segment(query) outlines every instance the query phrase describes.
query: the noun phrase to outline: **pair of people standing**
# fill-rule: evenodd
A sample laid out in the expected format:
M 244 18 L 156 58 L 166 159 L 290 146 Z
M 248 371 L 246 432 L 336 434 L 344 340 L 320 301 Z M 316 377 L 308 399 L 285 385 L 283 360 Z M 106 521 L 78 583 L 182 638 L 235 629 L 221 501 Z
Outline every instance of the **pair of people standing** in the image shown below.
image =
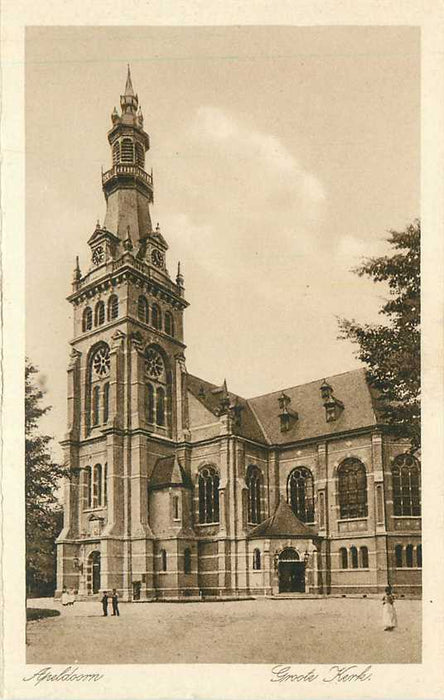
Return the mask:
M 118 595 L 116 589 L 113 589 L 112 594 L 109 596 L 107 591 L 103 591 L 103 596 L 101 600 L 103 612 L 103 616 L 108 616 L 108 601 L 111 597 L 112 607 L 112 616 L 119 616 L 120 614 L 118 604 L 119 603 L 118 599 Z

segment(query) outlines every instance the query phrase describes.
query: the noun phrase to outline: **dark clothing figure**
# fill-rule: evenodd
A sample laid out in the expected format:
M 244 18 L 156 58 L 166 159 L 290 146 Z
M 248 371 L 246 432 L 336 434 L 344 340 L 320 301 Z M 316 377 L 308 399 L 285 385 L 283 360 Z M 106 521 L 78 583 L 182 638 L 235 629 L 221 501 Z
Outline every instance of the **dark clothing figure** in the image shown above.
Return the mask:
M 113 590 L 112 597 L 112 611 L 113 609 L 112 615 L 114 616 L 115 615 L 119 616 L 120 614 L 118 604 L 118 596 L 117 592 L 114 588 Z
M 108 596 L 107 592 L 104 592 L 101 602 L 102 602 L 103 614 L 103 616 L 107 616 L 108 614 Z

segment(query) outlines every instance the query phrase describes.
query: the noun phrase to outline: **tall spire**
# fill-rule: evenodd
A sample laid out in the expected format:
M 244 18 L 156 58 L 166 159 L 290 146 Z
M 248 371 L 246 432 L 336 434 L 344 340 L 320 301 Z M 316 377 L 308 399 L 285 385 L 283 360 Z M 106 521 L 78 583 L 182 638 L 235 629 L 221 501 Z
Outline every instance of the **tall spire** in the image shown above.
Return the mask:
M 121 95 L 120 101 L 122 112 L 122 117 L 124 121 L 126 121 L 125 116 L 130 119 L 129 123 L 136 125 L 136 116 L 138 105 L 138 97 L 133 88 L 130 67 L 128 63 L 128 69 L 124 95 Z
M 129 96 L 134 97 L 135 95 L 132 84 L 131 77 L 130 65 L 128 63 L 127 68 L 127 77 L 125 89 L 125 96 Z

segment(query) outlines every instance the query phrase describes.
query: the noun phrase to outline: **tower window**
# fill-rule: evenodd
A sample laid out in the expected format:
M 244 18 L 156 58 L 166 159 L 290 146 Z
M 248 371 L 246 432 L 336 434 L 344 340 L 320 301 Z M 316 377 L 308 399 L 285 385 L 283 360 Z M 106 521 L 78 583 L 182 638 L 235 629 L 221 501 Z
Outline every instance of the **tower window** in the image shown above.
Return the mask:
M 253 570 L 260 570 L 261 568 L 261 554 L 260 550 L 256 548 L 253 553 Z
M 136 157 L 137 165 L 142 168 L 144 168 L 145 155 L 143 146 L 139 143 L 136 143 L 135 150 L 136 148 Z
M 118 297 L 114 294 L 112 295 L 111 295 L 108 301 L 108 321 L 114 320 L 118 317 L 119 309 L 119 302 Z
M 161 313 L 158 305 L 153 303 L 151 311 L 151 322 L 153 327 L 157 329 L 161 329 Z
M 82 328 L 83 332 L 85 332 L 91 330 L 92 328 L 93 317 L 92 310 L 89 306 L 84 309 L 82 321 Z
M 93 426 L 98 426 L 100 419 L 100 388 L 97 384 L 93 389 L 92 404 L 92 422 Z
M 96 305 L 95 310 L 95 326 L 99 326 L 103 324 L 105 321 L 105 305 L 103 301 L 99 301 Z
M 369 568 L 368 551 L 368 547 L 364 546 L 360 548 L 360 567 L 363 568 Z
M 392 470 L 393 490 L 394 514 L 402 516 L 420 516 L 420 471 L 419 464 L 415 458 L 408 454 L 401 454 L 395 458 Z
M 120 144 L 118 141 L 114 143 L 112 154 L 113 156 L 113 165 L 117 165 L 119 163 L 120 159 Z
M 287 500 L 297 518 L 303 522 L 314 522 L 314 496 L 313 477 L 311 471 L 304 467 L 300 467 L 293 470 L 288 477 L 287 486 Z
M 157 425 L 161 426 L 165 426 L 165 391 L 162 386 L 157 388 L 156 405 L 156 421 Z
M 210 523 L 219 523 L 219 476 L 213 468 L 209 467 L 205 467 L 200 470 L 198 480 L 199 502 L 199 521 L 201 524 Z
M 146 414 L 148 423 L 154 423 L 154 389 L 152 384 L 148 383 L 146 387 Z
M 338 470 L 338 478 L 340 517 L 345 519 L 350 518 L 364 517 L 367 516 L 367 487 L 365 467 L 359 460 L 352 458 L 345 460 L 340 466 Z
M 110 386 L 108 381 L 104 384 L 103 391 L 103 423 L 107 423 L 109 416 L 109 390 Z
M 121 159 L 122 163 L 134 163 L 134 145 L 131 139 L 127 138 L 124 138 L 121 143 Z
M 165 322 L 164 320 L 165 332 L 170 336 L 174 337 L 174 325 L 173 318 L 170 312 L 166 312 L 165 315 Z
M 179 517 L 179 498 L 176 494 L 173 498 L 173 519 L 177 521 L 177 520 L 181 519 Z
M 149 310 L 148 303 L 145 297 L 142 294 L 138 299 L 137 314 L 138 312 L 138 319 L 145 323 L 149 323 Z
M 92 502 L 92 471 L 89 465 L 85 470 L 85 508 L 91 508 Z
M 248 504 L 248 523 L 253 524 L 257 524 L 261 522 L 261 495 L 262 475 L 260 471 L 256 466 L 250 465 L 247 472 Z
M 184 551 L 184 573 L 186 574 L 190 574 L 191 572 L 191 550 L 187 547 Z
M 103 487 L 103 505 L 107 507 L 108 501 L 108 466 L 106 462 L 104 466 Z

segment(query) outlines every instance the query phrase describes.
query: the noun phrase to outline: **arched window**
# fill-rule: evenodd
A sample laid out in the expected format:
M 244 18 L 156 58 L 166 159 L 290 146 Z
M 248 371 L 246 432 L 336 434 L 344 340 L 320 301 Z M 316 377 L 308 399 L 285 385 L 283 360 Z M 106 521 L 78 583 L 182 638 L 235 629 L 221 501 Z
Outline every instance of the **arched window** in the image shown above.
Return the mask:
M 107 507 L 108 501 L 108 469 L 107 464 L 106 462 L 104 466 L 103 487 L 103 505 Z
M 210 467 L 204 467 L 199 472 L 198 481 L 199 503 L 199 521 L 201 524 L 210 523 L 219 523 L 219 477 L 216 471 Z
M 392 469 L 394 514 L 402 516 L 419 516 L 421 496 L 420 491 L 420 469 L 418 461 L 411 455 L 407 454 L 401 454 L 396 457 Z
M 166 312 L 164 322 L 165 332 L 169 335 L 173 337 L 174 337 L 174 325 L 173 318 L 170 312 Z
M 92 504 L 92 471 L 90 466 L 85 467 L 85 508 L 91 508 Z
M 256 548 L 253 553 L 253 570 L 260 570 L 261 568 L 261 554 L 260 550 Z
M 352 458 L 344 460 L 338 470 L 338 480 L 340 513 L 340 517 L 344 519 L 363 517 L 367 516 L 367 485 L 365 467 L 359 460 Z
M 287 500 L 297 518 L 303 522 L 314 522 L 314 496 L 313 477 L 311 471 L 304 467 L 298 467 L 291 472 L 287 481 Z
M 161 426 L 165 426 L 165 391 L 163 387 L 158 387 L 156 394 L 156 421 L 157 425 Z
M 418 568 L 422 568 L 422 545 L 420 544 L 418 544 L 416 548 L 416 564 Z
M 164 572 L 168 571 L 167 570 L 167 553 L 165 549 L 162 549 L 161 552 L 161 570 Z
M 186 574 L 190 574 L 191 572 L 191 550 L 187 547 L 184 551 L 184 573 Z
M 95 310 L 95 326 L 99 326 L 103 324 L 105 321 L 105 305 L 103 301 L 99 301 L 96 305 Z
M 154 389 L 151 383 L 146 384 L 146 414 L 148 423 L 154 423 Z
M 412 544 L 408 544 L 406 548 L 406 566 L 411 568 L 412 566 L 413 568 L 413 546 Z
M 347 569 L 348 567 L 348 555 L 347 550 L 345 547 L 341 547 L 339 551 L 341 566 L 342 569 Z
M 102 468 L 100 464 L 95 464 L 93 472 L 93 488 L 92 507 L 95 508 L 102 505 Z
M 130 138 L 124 138 L 121 143 L 121 163 L 134 163 L 134 144 Z
M 247 477 L 246 481 L 248 490 L 248 524 L 257 524 L 261 522 L 261 495 L 262 475 L 260 470 L 256 466 L 250 465 L 247 472 Z
M 151 308 L 151 324 L 154 328 L 159 329 L 161 328 L 161 314 L 159 306 L 157 304 L 153 304 Z
M 92 400 L 92 425 L 97 426 L 100 421 L 100 386 L 96 385 L 93 389 Z
M 368 549 L 366 546 L 364 546 L 360 548 L 360 567 L 365 569 L 369 568 Z
M 120 145 L 119 141 L 116 141 L 113 146 L 113 152 L 112 150 L 113 160 L 113 165 L 117 165 L 119 163 L 120 159 Z
M 143 147 L 140 143 L 136 143 L 136 157 L 137 165 L 142 168 L 144 168 L 145 153 Z
M 351 568 L 358 568 L 358 552 L 356 547 L 352 546 L 350 549 L 351 564 Z
M 88 331 L 92 329 L 93 319 L 92 309 L 90 307 L 86 307 L 84 310 L 82 320 L 82 331 L 84 332 Z
M 146 299 L 143 295 L 140 295 L 138 299 L 138 304 L 137 309 L 138 319 L 145 323 L 149 323 L 149 310 L 148 303 Z
M 108 381 L 104 384 L 103 391 L 103 422 L 106 423 L 108 422 L 109 414 L 109 390 L 110 386 Z
M 108 321 L 114 320 L 114 319 L 118 318 L 119 308 L 119 301 L 117 295 L 113 294 L 114 295 L 111 295 L 108 301 Z
M 403 566 L 403 549 L 402 545 L 398 544 L 395 547 L 395 562 L 396 568 L 402 568 Z
M 173 495 L 173 520 L 177 521 L 180 520 L 179 513 L 179 498 L 176 494 L 174 497 Z

